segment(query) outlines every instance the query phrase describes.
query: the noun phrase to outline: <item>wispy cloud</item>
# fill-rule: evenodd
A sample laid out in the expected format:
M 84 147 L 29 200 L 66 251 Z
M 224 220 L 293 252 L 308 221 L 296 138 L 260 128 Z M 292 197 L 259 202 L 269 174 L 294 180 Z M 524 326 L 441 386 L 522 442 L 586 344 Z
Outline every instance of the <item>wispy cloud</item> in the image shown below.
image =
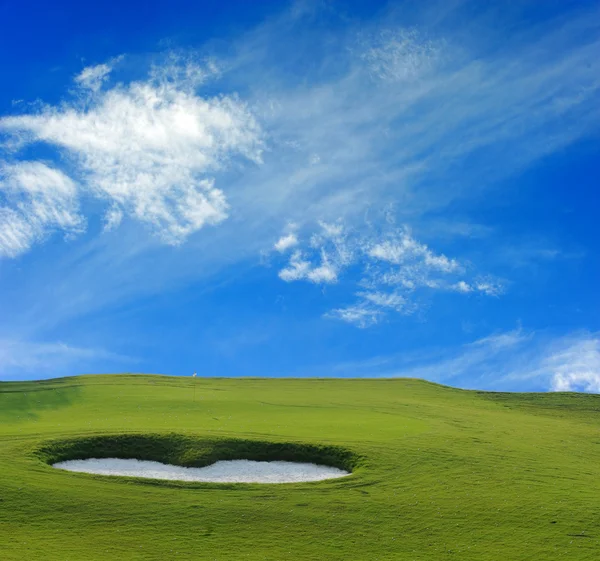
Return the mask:
M 359 33 L 348 32 L 324 48 L 314 35 L 300 32 L 298 41 L 313 42 L 320 49 L 313 71 L 300 86 L 295 80 L 289 85 L 276 79 L 287 60 L 272 54 L 269 43 L 280 39 L 279 31 L 268 25 L 254 35 L 249 45 L 240 45 L 247 67 L 239 70 L 254 73 L 267 63 L 274 82 L 253 84 L 252 89 L 260 115 L 274 143 L 273 154 L 286 154 L 274 201 L 295 202 L 287 208 L 300 222 L 309 212 L 331 221 L 333 213 L 350 213 L 376 201 L 400 200 L 399 210 L 405 217 L 418 218 L 424 210 L 443 207 L 447 203 L 501 179 L 537 159 L 592 131 L 599 116 L 595 106 L 598 90 L 597 76 L 589 66 L 600 48 L 600 42 L 576 31 L 599 19 L 594 12 L 589 19 L 570 22 L 561 29 L 549 25 L 538 33 L 492 48 L 483 37 L 472 37 L 469 50 L 456 39 L 464 29 L 440 29 L 432 35 L 385 21 L 372 22 Z M 276 22 L 289 37 L 291 22 Z M 279 168 L 274 164 L 268 171 L 276 174 Z M 263 188 L 276 187 L 267 180 Z
M 0 192 L 12 205 L 8 207 L 0 207 L 0 257 L 15 257 L 29 250 L 34 243 L 41 241 L 54 230 L 62 231 L 67 234 L 77 234 L 85 228 L 85 219 L 80 215 L 77 193 L 77 185 L 63 173 L 40 162 L 21 162 L 10 165 L 0 165 Z
M 86 67 L 77 75 L 74 78 L 74 82 L 82 88 L 97 92 L 107 80 L 115 64 L 119 62 L 120 58 L 116 58 L 109 62 Z
M 0 339 L 0 379 L 10 379 L 14 377 L 38 378 L 68 374 L 70 368 L 73 374 L 82 373 L 79 369 L 92 362 L 99 360 L 123 364 L 131 364 L 136 359 L 96 348 L 87 348 L 74 346 L 60 342 L 35 342 L 18 339 Z
M 549 354 L 545 357 L 539 370 L 541 374 L 548 372 L 552 372 L 551 391 L 579 391 L 600 393 L 600 336 L 596 334 L 568 339 L 550 349 Z
M 289 234 L 281 236 L 279 240 L 275 243 L 274 248 L 277 251 L 281 253 L 297 245 L 298 241 L 296 234 L 290 232 Z
M 361 60 L 365 62 L 367 68 L 375 78 L 393 82 L 408 82 L 422 77 L 435 69 L 443 55 L 444 41 L 434 41 L 424 38 L 416 28 L 384 28 L 365 34 L 358 43 L 357 51 Z
M 338 319 L 365 328 L 376 324 L 389 312 L 412 314 L 417 308 L 417 292 L 421 290 L 433 290 L 466 294 L 477 292 L 490 296 L 498 296 L 503 292 L 502 282 L 490 277 L 484 279 L 470 274 L 457 260 L 435 252 L 425 244 L 416 240 L 407 227 L 397 227 L 390 224 L 383 230 L 368 228 L 350 230 L 341 221 L 334 223 L 321 222 L 314 233 L 303 243 L 294 233 L 293 244 L 284 243 L 289 237 L 282 236 L 274 247 L 280 254 L 291 248 L 287 265 L 280 269 L 279 277 L 286 282 L 307 281 L 316 284 L 335 284 L 348 269 L 358 270 L 358 276 L 354 278 L 356 303 L 331 310 L 325 317 Z
M 511 331 L 497 333 L 449 351 L 434 349 L 428 352 L 434 360 L 416 356 L 410 360 L 419 364 L 399 364 L 401 357 L 390 357 L 379 366 L 379 375 L 415 377 L 469 388 L 495 390 L 507 390 L 517 388 L 526 391 L 578 391 L 600 393 L 600 334 L 583 332 L 560 336 L 555 336 L 519 329 Z

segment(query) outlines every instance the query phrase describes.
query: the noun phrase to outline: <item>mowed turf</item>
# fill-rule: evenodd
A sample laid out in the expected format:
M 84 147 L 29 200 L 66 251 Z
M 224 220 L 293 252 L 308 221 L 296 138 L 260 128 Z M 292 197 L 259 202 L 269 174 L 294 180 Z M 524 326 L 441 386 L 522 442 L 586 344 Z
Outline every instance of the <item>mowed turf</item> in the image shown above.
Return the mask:
M 126 559 L 263 560 L 556 560 L 600 560 L 600 396 L 572 394 L 498 394 L 459 390 L 416 380 L 199 379 L 138 375 L 75 377 L 42 382 L 0 383 L 0 560 L 122 560 Z M 277 485 L 169 483 L 68 473 L 46 465 L 36 451 L 52 439 L 122 434 L 172 433 L 203 438 L 238 438 L 276 442 L 343 446 L 363 458 L 351 477 L 323 482 Z

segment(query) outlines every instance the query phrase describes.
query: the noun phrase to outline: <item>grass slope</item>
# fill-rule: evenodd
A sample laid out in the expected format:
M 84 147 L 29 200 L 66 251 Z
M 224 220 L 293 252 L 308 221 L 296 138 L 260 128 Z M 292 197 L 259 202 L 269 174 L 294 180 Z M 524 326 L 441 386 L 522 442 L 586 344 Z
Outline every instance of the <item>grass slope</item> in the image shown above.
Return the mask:
M 157 376 L 123 375 L 74 377 L 42 382 L 0 383 L 0 560 L 170 560 L 437 560 L 600 560 L 600 396 L 565 394 L 496 394 L 458 390 L 416 380 L 382 380 L 198 379 L 194 402 L 191 379 Z M 52 469 L 42 459 L 56 440 L 122 434 L 170 434 L 218 442 L 239 439 L 347 449 L 359 459 L 352 477 L 324 482 L 262 486 L 171 483 L 75 474 Z

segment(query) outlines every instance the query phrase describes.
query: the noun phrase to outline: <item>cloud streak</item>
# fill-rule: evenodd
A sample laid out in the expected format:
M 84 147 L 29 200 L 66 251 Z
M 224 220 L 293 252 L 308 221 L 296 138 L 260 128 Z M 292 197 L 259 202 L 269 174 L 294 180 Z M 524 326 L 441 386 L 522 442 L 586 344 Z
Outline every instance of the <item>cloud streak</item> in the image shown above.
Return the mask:
M 67 375 L 73 370 L 80 374 L 82 366 L 97 360 L 131 364 L 135 359 L 101 349 L 75 346 L 60 342 L 37 342 L 11 338 L 0 338 L 0 378 L 7 379 L 18 378 L 24 375 L 28 378 L 43 378 L 48 376 Z

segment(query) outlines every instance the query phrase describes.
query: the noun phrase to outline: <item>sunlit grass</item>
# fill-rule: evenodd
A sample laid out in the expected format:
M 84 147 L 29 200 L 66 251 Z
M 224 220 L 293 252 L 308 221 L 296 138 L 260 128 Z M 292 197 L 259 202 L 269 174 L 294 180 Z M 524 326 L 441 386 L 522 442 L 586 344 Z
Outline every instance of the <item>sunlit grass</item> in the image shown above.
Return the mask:
M 277 560 L 474 559 L 489 560 L 600 559 L 600 396 L 564 394 L 493 394 L 458 390 L 415 380 L 328 380 L 198 379 L 195 400 L 192 379 L 125 375 L 77 377 L 45 382 L 0 383 L 0 560 L 135 559 Z M 177 462 L 183 464 L 194 454 L 185 442 L 249 442 L 249 453 L 258 453 L 253 443 L 309 450 L 348 450 L 356 460 L 352 476 L 323 482 L 278 485 L 175 483 L 113 478 L 65 472 L 51 468 L 42 452 L 60 441 L 92 442 L 100 435 L 177 435 Z

